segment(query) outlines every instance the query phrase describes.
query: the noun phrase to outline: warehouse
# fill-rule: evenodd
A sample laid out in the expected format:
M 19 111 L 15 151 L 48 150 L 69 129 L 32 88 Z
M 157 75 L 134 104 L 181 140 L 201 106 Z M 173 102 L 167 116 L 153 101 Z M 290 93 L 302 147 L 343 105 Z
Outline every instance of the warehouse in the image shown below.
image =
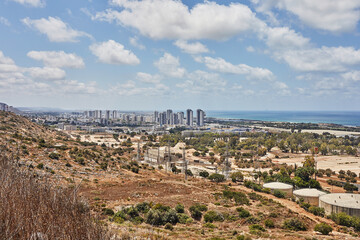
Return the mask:
M 325 209 L 325 213 L 328 215 L 332 213 L 336 213 L 343 212 L 351 216 L 356 216 L 360 217 L 360 194 L 344 193 L 335 193 L 331 194 L 328 194 L 320 196 L 319 201 L 319 206 Z
M 269 182 L 271 183 L 266 183 L 262 186 L 265 188 L 267 188 L 271 190 L 271 192 L 274 192 L 274 190 L 278 190 L 283 192 L 288 196 L 292 196 L 292 194 L 293 186 L 291 185 L 279 182 Z
M 303 199 L 304 201 L 312 205 L 317 206 L 319 205 L 319 197 L 326 194 L 326 193 L 317 189 L 313 188 L 305 188 L 303 189 L 295 190 L 293 193 L 297 200 Z

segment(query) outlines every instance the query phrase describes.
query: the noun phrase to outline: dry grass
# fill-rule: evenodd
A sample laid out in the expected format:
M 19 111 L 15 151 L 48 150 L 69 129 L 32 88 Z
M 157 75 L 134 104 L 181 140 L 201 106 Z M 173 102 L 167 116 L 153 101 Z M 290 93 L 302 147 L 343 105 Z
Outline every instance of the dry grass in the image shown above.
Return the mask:
M 25 239 L 29 240 L 72 239 L 110 239 L 106 231 L 91 215 L 87 204 L 78 198 L 76 191 L 57 187 L 56 188 L 46 180 L 40 180 L 32 175 L 27 169 L 22 170 L 11 160 L 4 156 L 0 156 L 0 239 Z

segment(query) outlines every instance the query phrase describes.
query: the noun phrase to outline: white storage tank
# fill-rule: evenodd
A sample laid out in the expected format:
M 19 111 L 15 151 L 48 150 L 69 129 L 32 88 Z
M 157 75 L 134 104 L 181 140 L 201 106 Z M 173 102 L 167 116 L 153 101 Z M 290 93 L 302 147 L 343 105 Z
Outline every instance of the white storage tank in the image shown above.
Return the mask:
M 325 208 L 325 212 L 328 216 L 332 213 L 336 213 L 343 212 L 351 216 L 356 216 L 360 217 L 360 194 L 344 193 L 335 193 L 331 194 L 327 194 L 319 197 L 319 207 Z
M 303 188 L 305 189 L 301 189 L 293 191 L 293 195 L 298 199 L 296 200 L 303 199 L 305 203 L 306 202 L 312 205 L 317 206 L 319 205 L 319 197 L 323 195 L 328 194 L 324 192 L 314 188 Z
M 263 187 L 271 190 L 271 192 L 274 192 L 274 190 L 278 190 L 283 192 L 288 196 L 292 196 L 292 194 L 293 186 L 289 184 L 278 182 L 269 182 L 271 183 L 267 183 L 263 184 Z

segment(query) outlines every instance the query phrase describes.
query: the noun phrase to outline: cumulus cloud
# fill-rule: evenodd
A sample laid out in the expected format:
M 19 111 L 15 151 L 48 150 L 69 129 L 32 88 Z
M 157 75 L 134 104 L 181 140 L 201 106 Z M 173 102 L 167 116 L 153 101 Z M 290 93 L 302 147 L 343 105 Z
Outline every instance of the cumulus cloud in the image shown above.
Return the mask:
M 246 33 L 263 26 L 263 24 L 247 6 L 239 3 L 232 3 L 227 6 L 208 1 L 197 4 L 191 9 L 180 1 L 174 0 L 146 0 L 142 1 L 132 0 L 110 0 L 114 6 L 122 7 L 121 11 L 110 9 L 97 13 L 91 18 L 101 21 L 115 22 L 120 25 L 136 28 L 142 35 L 155 39 L 207 39 L 224 40 L 241 33 Z
M 126 50 L 122 44 L 118 43 L 113 40 L 108 40 L 110 41 L 92 44 L 89 48 L 92 53 L 96 56 L 98 57 L 99 61 L 105 63 L 109 64 L 126 65 L 136 65 L 140 63 L 140 61 L 135 54 L 130 51 L 131 50 Z
M 149 87 L 141 87 L 136 85 L 135 81 L 130 80 L 126 82 L 125 83 L 119 84 L 112 88 L 111 91 L 121 96 L 131 96 L 135 95 L 148 96 L 157 96 L 162 95 L 169 91 L 169 88 L 165 85 L 160 83 L 156 83 Z
M 26 69 L 27 73 L 28 71 L 30 75 L 33 79 L 38 80 L 60 80 L 65 78 L 66 76 L 66 75 L 65 71 L 59 68 L 46 67 L 42 68 L 36 67 L 32 67 L 34 68 L 30 68 Z
M 82 58 L 73 53 L 66 53 L 63 51 L 31 51 L 27 53 L 27 56 L 38 61 L 42 61 L 43 62 L 45 66 L 52 67 L 60 68 L 64 67 L 75 68 L 83 68 L 85 65 Z
M 45 5 L 45 0 L 11 0 L 11 1 L 19 3 L 23 5 L 34 7 L 44 7 Z
M 63 80 L 65 81 L 61 81 L 57 82 L 58 86 L 57 90 L 59 94 L 84 94 L 88 95 L 91 94 L 95 94 L 101 92 L 98 87 L 96 83 L 96 82 L 93 81 L 88 83 L 80 82 L 76 80 Z
M 186 70 L 180 66 L 179 58 L 175 57 L 168 53 L 164 53 L 164 55 L 157 61 L 153 64 L 159 69 L 159 71 L 167 76 L 177 78 L 181 78 L 186 74 Z
M 295 15 L 304 23 L 310 27 L 335 33 L 350 32 L 354 30 L 360 18 L 360 1 L 352 0 L 329 0 L 323 1 L 303 0 L 299 1 L 289 0 L 251 0 L 257 5 L 257 11 L 268 13 L 274 8 L 288 11 Z
M 300 33 L 296 33 L 294 30 L 290 29 L 287 27 L 273 27 L 275 28 L 268 27 L 268 28 L 261 29 L 263 30 L 259 33 L 262 39 L 263 37 L 266 43 L 271 49 L 275 51 L 279 51 L 293 49 L 306 48 L 310 46 L 310 39 L 308 38 L 303 37 Z
M 188 43 L 187 41 L 183 40 L 178 40 L 173 44 L 182 50 L 183 51 L 190 54 L 196 54 L 205 53 L 209 52 L 209 51 L 206 46 L 200 43 L 201 42 Z
M 10 26 L 11 25 L 8 19 L 4 17 L 0 16 L 0 23 L 6 26 Z
M 187 75 L 185 81 L 177 84 L 175 85 L 179 88 L 182 88 L 184 92 L 186 92 L 196 94 L 214 94 L 219 93 L 225 91 L 226 84 L 227 84 L 225 80 L 220 77 L 219 74 L 215 73 L 211 73 L 199 70 L 197 70 Z
M 43 18 L 35 20 L 36 19 L 31 19 L 27 17 L 21 20 L 27 26 L 37 30 L 41 33 L 46 35 L 51 42 L 78 42 L 80 37 L 86 36 L 91 38 L 91 35 L 84 32 L 72 29 L 67 23 L 63 22 L 60 18 L 54 17 L 48 17 L 48 19 Z
M 355 66 L 360 64 L 360 50 L 356 50 L 352 47 L 323 47 L 319 48 L 315 48 L 300 50 L 293 50 L 287 51 L 281 54 L 281 58 L 292 68 L 298 71 L 319 72 L 337 72 L 346 71 L 350 67 Z
M 138 49 L 144 50 L 146 47 L 140 43 L 139 42 L 138 38 L 136 37 L 130 37 L 129 40 L 130 44 L 135 47 L 140 48 Z
M 275 79 L 274 78 L 274 74 L 269 70 L 264 68 L 254 67 L 249 66 L 245 64 L 242 64 L 234 65 L 228 62 L 221 58 L 204 57 L 202 58 L 198 58 L 198 61 L 203 62 L 206 66 L 209 69 L 223 73 L 229 73 L 234 74 L 245 75 L 247 79 L 269 80 Z
M 160 83 L 160 81 L 162 77 L 159 75 L 152 75 L 147 73 L 139 72 L 136 74 L 136 78 L 140 81 L 144 83 Z

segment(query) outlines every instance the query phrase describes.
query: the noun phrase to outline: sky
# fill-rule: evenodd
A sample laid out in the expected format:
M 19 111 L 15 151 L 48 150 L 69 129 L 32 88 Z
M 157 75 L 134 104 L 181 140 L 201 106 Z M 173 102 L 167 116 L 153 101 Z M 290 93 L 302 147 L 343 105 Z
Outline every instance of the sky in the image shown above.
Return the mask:
M 243 0 L 235 1 L 145 0 L 141 1 L 131 0 L 1 0 L 0 7 L 0 101 L 19 107 L 46 107 L 83 110 L 88 109 L 147 110 L 200 108 L 206 110 L 317 110 L 360 111 L 360 0 Z

